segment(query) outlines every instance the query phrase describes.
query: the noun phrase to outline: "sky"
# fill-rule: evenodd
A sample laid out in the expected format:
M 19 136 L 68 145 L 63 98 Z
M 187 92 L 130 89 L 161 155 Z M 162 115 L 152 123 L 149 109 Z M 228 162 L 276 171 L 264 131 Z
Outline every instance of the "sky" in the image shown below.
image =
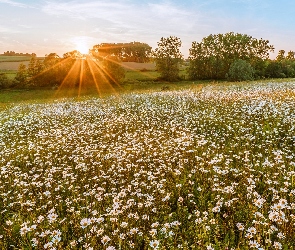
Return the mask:
M 193 41 L 201 42 L 204 37 L 213 34 L 232 32 L 246 34 L 258 39 L 263 38 L 276 48 L 275 53 L 270 56 L 275 57 L 280 48 L 286 51 L 295 50 L 295 0 L 160 0 L 94 0 L 90 1 L 76 0 L 59 1 L 45 0 L 0 0 L 0 54 L 6 51 L 36 53 L 39 57 L 51 53 L 56 53 L 61 56 L 65 53 L 76 49 L 81 50 L 92 47 L 97 44 L 108 42 L 113 43 L 137 41 L 147 43 L 155 49 L 161 37 L 178 36 L 182 42 L 181 52 L 187 57 Z

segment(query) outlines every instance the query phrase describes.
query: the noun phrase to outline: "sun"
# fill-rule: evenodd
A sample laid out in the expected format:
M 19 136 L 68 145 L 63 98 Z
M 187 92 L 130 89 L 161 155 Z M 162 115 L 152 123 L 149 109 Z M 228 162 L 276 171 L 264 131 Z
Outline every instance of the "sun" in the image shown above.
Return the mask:
M 89 49 L 87 45 L 84 43 L 80 43 L 76 45 L 76 50 L 83 54 L 88 54 L 89 53 Z

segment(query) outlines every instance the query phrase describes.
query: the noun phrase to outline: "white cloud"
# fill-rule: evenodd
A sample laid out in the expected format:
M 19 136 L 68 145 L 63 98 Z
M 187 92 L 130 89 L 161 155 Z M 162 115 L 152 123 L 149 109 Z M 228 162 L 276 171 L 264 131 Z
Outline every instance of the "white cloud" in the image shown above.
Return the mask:
M 42 10 L 49 15 L 54 15 L 60 18 L 71 18 L 75 22 L 79 20 L 87 23 L 88 27 L 92 27 L 90 35 L 98 37 L 106 42 L 140 41 L 149 43 L 153 47 L 156 43 L 163 36 L 167 36 L 174 35 L 180 37 L 184 37 L 188 33 L 193 34 L 196 24 L 201 25 L 201 12 L 189 10 L 180 5 L 174 4 L 168 1 L 161 1 L 157 3 L 146 3 L 136 4 L 126 0 L 119 0 L 113 1 L 103 0 L 101 1 L 88 1 L 90 2 L 74 1 L 62 2 L 48 1 Z
M 65 52 L 74 49 L 75 39 L 81 39 L 91 46 L 103 42 L 125 42 L 136 41 L 145 42 L 155 48 L 160 38 L 172 35 L 180 38 L 183 43 L 182 51 L 186 56 L 193 40 L 199 42 L 209 34 L 224 33 L 231 31 L 251 35 L 257 38 L 263 37 L 273 43 L 274 27 L 268 19 L 269 12 L 259 10 L 268 10 L 271 5 L 268 0 L 263 0 L 259 3 L 255 0 L 193 0 L 187 1 L 165 0 L 150 1 L 126 0 L 67 0 L 63 1 L 53 0 L 34 1 L 34 11 L 27 4 L 16 2 L 22 0 L 0 0 L 0 4 L 4 2 L 5 6 L 27 7 L 26 11 L 20 8 L 14 10 L 15 15 L 11 18 L 4 10 L 1 14 L 0 32 L 20 39 L 31 45 L 33 41 L 40 41 L 40 51 L 42 46 L 47 50 L 56 50 Z M 18 37 L 15 33 L 20 33 Z
M 0 25 L 0 33 L 5 33 L 9 34 L 22 33 L 20 31 L 13 29 L 10 28 L 6 26 Z
M 0 3 L 3 3 L 11 5 L 17 7 L 25 8 L 29 7 L 28 5 L 14 1 L 8 0 L 0 0 Z

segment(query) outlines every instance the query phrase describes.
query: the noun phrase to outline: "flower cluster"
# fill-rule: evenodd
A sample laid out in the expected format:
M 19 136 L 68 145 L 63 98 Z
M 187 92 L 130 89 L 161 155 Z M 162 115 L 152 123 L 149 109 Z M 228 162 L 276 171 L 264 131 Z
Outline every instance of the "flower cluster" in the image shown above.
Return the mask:
M 0 219 L 0 248 L 49 249 L 243 249 L 294 249 L 295 239 L 295 82 L 283 83 L 261 83 L 223 86 L 209 85 L 201 89 L 126 95 L 101 99 L 70 100 L 66 99 L 49 103 L 15 104 L 0 111 Z

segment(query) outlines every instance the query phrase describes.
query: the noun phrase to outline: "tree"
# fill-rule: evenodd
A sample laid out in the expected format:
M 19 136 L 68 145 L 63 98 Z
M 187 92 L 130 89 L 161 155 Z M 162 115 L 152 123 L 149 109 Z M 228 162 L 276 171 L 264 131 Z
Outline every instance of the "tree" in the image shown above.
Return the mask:
M 41 74 L 44 68 L 44 67 L 43 63 L 39 60 L 37 58 L 35 53 L 31 58 L 29 63 L 27 71 L 28 81 L 29 84 L 35 86 L 39 86 L 43 84 L 43 77 L 39 74 Z
M 290 61 L 294 61 L 295 59 L 295 52 L 293 51 L 289 51 L 287 57 L 286 55 L 286 59 Z
M 82 55 L 79 51 L 75 50 L 73 51 L 64 53 L 63 56 L 64 59 L 68 58 L 75 59 L 80 59 L 84 57 L 83 54 Z
M 6 74 L 2 73 L 0 73 L 0 89 L 6 88 L 10 87 L 11 83 L 11 82 L 7 76 Z
M 106 87 L 110 85 L 120 85 L 125 77 L 125 70 L 122 66 L 120 57 L 121 53 L 121 45 L 117 46 L 115 43 L 114 46 L 103 44 L 94 46 L 94 49 L 90 51 L 92 55 L 96 60 L 96 68 L 98 69 L 97 74 L 92 74 L 95 78 L 99 79 L 100 83 Z
M 123 67 L 121 66 L 119 58 L 118 58 L 114 56 L 110 56 L 105 58 L 104 57 L 103 64 L 105 76 L 111 84 L 116 85 L 120 85 L 125 77 L 125 71 Z
M 180 38 L 173 36 L 169 36 L 171 37 L 165 38 L 162 37 L 158 43 L 157 42 L 158 47 L 153 52 L 154 61 L 156 62 L 156 66 L 157 70 L 160 72 L 162 80 L 172 81 L 176 81 L 180 79 L 179 72 L 179 65 L 182 60 L 183 60 L 183 56 L 179 50 L 182 44 Z
M 281 62 L 285 60 L 285 50 L 279 50 L 278 54 L 276 58 L 277 61 Z
M 55 86 L 61 84 L 67 73 L 65 69 L 64 70 L 65 66 L 61 63 L 63 59 L 59 57 L 56 53 L 51 53 L 47 55 L 45 55 L 45 58 L 43 62 L 44 68 L 42 73 L 39 78 L 43 78 L 42 83 L 43 86 Z
M 148 44 L 139 42 L 132 42 L 128 43 L 103 43 L 95 45 L 94 45 L 92 51 L 91 49 L 91 54 L 97 58 L 103 58 L 109 56 L 113 56 L 124 62 L 136 62 L 140 63 L 147 62 L 150 60 L 151 49 L 152 49 Z
M 286 76 L 285 72 L 284 74 L 283 66 L 281 61 L 273 60 L 274 61 L 270 61 L 266 69 L 266 77 L 271 78 L 285 78 Z
M 22 86 L 26 85 L 27 81 L 27 68 L 25 64 L 21 63 L 18 68 L 18 69 L 15 79 L 14 79 L 17 85 L 21 85 Z
M 269 45 L 269 41 L 261 39 L 259 40 L 244 34 L 229 32 L 230 33 L 211 35 L 202 39 L 201 43 L 193 42 L 189 52 L 190 65 L 188 69 L 189 77 L 192 79 L 220 79 L 225 78 L 226 74 L 229 70 L 231 64 L 237 59 L 241 59 L 251 63 L 252 67 L 258 65 L 262 66 L 261 61 L 269 58 L 269 53 L 273 51 L 273 46 Z
M 245 60 L 239 59 L 232 63 L 229 70 L 228 75 L 229 80 L 234 81 L 244 81 L 253 80 L 254 78 L 254 71 L 250 63 L 246 62 Z

